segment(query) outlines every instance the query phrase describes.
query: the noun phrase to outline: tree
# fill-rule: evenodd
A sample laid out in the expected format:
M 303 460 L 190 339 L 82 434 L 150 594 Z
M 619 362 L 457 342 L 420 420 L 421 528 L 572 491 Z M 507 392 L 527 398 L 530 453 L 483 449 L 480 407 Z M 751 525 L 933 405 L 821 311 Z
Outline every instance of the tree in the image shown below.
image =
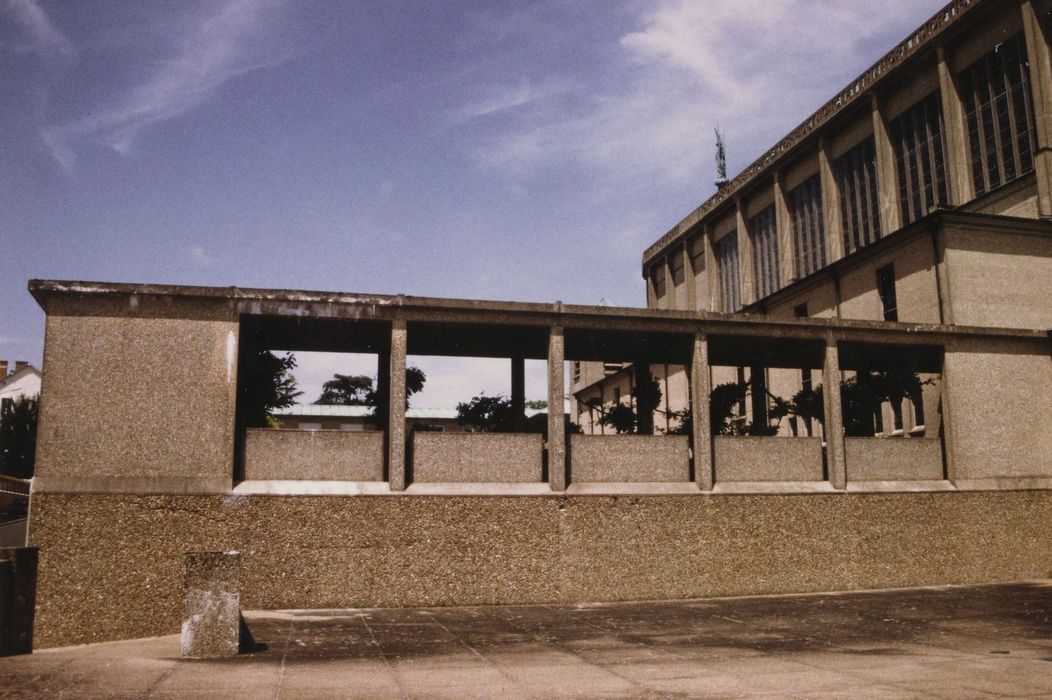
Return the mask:
M 635 398 L 634 404 L 623 404 L 619 402 L 609 409 L 604 409 L 602 403 L 597 400 L 589 401 L 588 406 L 598 409 L 600 413 L 599 424 L 611 427 L 619 434 L 629 434 L 638 432 L 639 426 L 638 406 L 640 402 L 640 396 L 643 395 L 648 405 L 655 409 L 660 405 L 663 395 L 658 380 L 652 377 L 648 384 L 634 388 L 631 396 Z
M 261 350 L 247 354 L 242 360 L 239 388 L 239 410 L 245 427 L 273 427 L 274 421 L 270 414 L 273 409 L 291 406 L 302 392 L 296 389 L 296 380 L 291 371 L 296 367 L 296 360 L 292 352 L 280 357 L 267 350 Z
M 511 399 L 503 396 L 490 396 L 480 395 L 473 397 L 470 401 L 458 403 L 457 408 L 457 421 L 459 425 L 468 426 L 473 432 L 511 432 L 513 424 L 513 413 Z
M 0 473 L 19 478 L 32 478 L 34 474 L 38 408 L 38 397 L 24 395 L 6 404 L 0 413 Z
M 361 375 L 349 375 L 335 374 L 332 380 L 325 381 L 321 397 L 313 403 L 321 405 L 372 405 L 368 399 L 375 399 L 372 378 Z
M 369 406 L 375 409 L 380 408 L 384 399 L 374 384 L 373 379 L 363 375 L 347 375 L 335 374 L 332 380 L 324 382 L 321 396 L 314 403 L 318 405 L 328 405 Z M 420 368 L 410 366 L 406 370 L 406 408 L 408 408 L 410 397 L 422 390 L 426 382 L 426 375 Z

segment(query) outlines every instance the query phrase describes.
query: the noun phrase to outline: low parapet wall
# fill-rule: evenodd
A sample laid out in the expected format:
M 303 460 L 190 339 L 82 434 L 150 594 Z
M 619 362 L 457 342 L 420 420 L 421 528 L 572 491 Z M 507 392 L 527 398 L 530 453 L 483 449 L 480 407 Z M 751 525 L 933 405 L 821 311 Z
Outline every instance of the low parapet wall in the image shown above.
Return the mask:
M 414 432 L 412 438 L 412 477 L 415 482 L 474 482 L 478 483 L 541 482 L 543 471 L 543 443 L 541 434 L 460 433 Z
M 467 605 L 665 599 L 1004 581 L 1052 577 L 1052 491 L 964 493 L 652 496 L 401 497 L 36 495 L 30 536 L 41 557 L 36 631 L 38 648 L 178 632 L 181 612 L 181 562 L 185 551 L 239 549 L 243 554 L 242 606 L 250 609 Z
M 384 452 L 384 434 L 380 432 L 317 431 L 262 429 L 247 429 L 245 441 L 245 480 L 379 481 L 383 479 Z

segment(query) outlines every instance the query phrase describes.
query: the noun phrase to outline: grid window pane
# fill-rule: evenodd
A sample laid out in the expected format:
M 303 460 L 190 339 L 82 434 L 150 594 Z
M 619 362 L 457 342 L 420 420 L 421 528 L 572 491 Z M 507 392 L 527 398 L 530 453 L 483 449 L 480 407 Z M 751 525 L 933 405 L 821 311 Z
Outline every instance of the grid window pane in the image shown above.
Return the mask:
M 817 174 L 802 183 L 788 194 L 793 230 L 798 276 L 803 277 L 811 274 L 826 265 L 826 254 L 821 185 L 820 178 Z
M 749 229 L 753 237 L 754 249 L 754 264 L 758 295 L 762 299 L 778 290 L 778 250 L 775 211 L 773 205 L 768 207 L 749 220 Z
M 846 250 L 850 253 L 874 242 L 880 238 L 879 194 L 877 189 L 875 140 L 871 136 L 848 151 L 834 163 L 834 171 L 837 179 Z
M 984 194 L 1033 170 L 1033 111 L 1030 97 L 1028 64 L 1023 36 L 1021 32 L 1003 42 L 960 74 L 960 85 L 966 111 L 973 178 L 977 194 Z
M 739 257 L 737 231 L 733 230 L 715 243 L 715 255 L 717 264 L 720 293 L 720 310 L 727 313 L 736 311 L 741 307 Z
M 908 110 L 891 124 L 891 130 L 895 148 L 902 216 L 905 224 L 911 223 L 935 209 L 948 203 L 941 104 L 939 94 L 934 92 Z

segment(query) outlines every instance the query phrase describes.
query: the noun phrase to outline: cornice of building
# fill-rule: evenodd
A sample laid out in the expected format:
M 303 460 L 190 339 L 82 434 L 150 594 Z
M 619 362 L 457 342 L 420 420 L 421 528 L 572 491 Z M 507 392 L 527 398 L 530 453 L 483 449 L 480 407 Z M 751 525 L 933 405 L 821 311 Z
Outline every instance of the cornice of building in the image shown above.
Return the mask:
M 949 29 L 959 23 L 966 14 L 992 0 L 953 0 L 899 43 L 848 85 L 841 90 L 804 121 L 655 242 L 643 254 L 643 276 L 649 263 L 697 225 L 709 214 L 725 203 L 732 202 L 760 178 L 767 175 L 801 144 L 830 122 L 833 118 L 860 103 L 876 86 L 899 68 L 909 59 L 930 46 Z

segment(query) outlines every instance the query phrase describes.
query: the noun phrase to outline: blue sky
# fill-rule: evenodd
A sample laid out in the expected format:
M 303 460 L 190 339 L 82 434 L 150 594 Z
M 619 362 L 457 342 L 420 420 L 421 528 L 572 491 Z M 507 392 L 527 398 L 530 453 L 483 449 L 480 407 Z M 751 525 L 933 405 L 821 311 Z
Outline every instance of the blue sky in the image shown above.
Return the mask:
M 713 126 L 722 126 L 732 176 L 942 6 L 942 2 L 826 0 L 521 0 L 517 2 L 390 0 L 219 0 L 171 2 L 0 0 L 0 251 L 0 358 L 41 361 L 44 316 L 24 289 L 32 277 L 140 282 L 277 287 L 519 300 L 644 305 L 641 251 L 713 192 Z M 503 368 L 477 372 L 456 391 L 490 390 Z M 303 368 L 310 392 L 334 366 L 315 358 Z

